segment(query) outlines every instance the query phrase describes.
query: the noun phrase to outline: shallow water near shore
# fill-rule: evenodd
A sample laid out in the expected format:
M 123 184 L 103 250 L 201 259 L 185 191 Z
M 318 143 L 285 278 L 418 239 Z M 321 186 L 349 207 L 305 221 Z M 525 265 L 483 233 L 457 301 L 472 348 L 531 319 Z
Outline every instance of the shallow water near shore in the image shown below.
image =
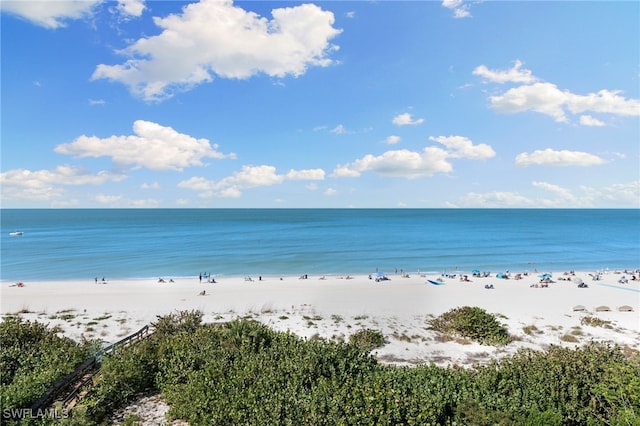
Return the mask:
M 1 281 L 47 279 L 127 278 L 169 276 L 195 276 L 206 271 L 217 276 L 265 275 L 339 274 L 406 271 L 445 272 L 480 270 L 492 272 L 534 270 L 542 271 L 624 269 L 634 269 L 640 267 L 640 210 L 632 209 L 255 209 L 2 209 L 1 214 Z M 22 231 L 24 235 L 10 236 L 14 231 Z

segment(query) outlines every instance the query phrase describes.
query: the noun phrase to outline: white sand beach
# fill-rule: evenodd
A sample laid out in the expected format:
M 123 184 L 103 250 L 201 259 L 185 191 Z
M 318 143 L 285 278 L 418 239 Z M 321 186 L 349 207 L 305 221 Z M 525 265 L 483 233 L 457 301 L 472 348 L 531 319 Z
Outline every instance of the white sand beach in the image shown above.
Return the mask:
M 383 331 L 388 343 L 374 352 L 380 361 L 397 364 L 429 363 L 467 366 L 510 355 L 522 347 L 544 350 L 549 345 L 575 346 L 593 341 L 607 342 L 640 351 L 640 282 L 624 271 L 609 271 L 596 282 L 588 272 L 553 273 L 548 287 L 540 287 L 538 272 L 519 279 L 500 279 L 493 275 L 482 278 L 469 276 L 470 282 L 461 281 L 460 275 L 445 278 L 437 274 L 388 275 L 389 280 L 377 281 L 366 276 L 310 276 L 306 279 L 268 276 L 247 281 L 245 277 L 217 277 L 217 283 L 207 283 L 205 279 L 164 277 L 165 282 L 151 279 L 92 281 L 58 281 L 24 282 L 22 288 L 7 282 L 1 283 L 2 315 L 12 314 L 60 327 L 64 334 L 75 339 L 86 338 L 114 342 L 155 320 L 156 316 L 184 310 L 201 310 L 206 322 L 221 322 L 243 317 L 258 320 L 277 330 L 289 331 L 306 338 L 313 336 L 348 340 L 349 335 L 363 327 Z M 500 316 L 515 341 L 504 347 L 485 346 L 462 339 L 448 339 L 429 329 L 429 319 L 460 306 L 477 306 Z M 606 321 L 602 326 L 583 325 L 581 319 L 590 316 Z M 583 280 L 589 288 L 577 288 L 576 278 Z M 631 306 L 632 312 L 619 311 L 620 306 Z M 429 284 L 428 280 L 442 280 L 442 285 Z M 601 306 L 607 306 L 611 311 L 596 311 Z M 573 311 L 577 305 L 582 305 L 585 311 Z M 623 276 L 628 279 L 627 283 L 619 283 Z

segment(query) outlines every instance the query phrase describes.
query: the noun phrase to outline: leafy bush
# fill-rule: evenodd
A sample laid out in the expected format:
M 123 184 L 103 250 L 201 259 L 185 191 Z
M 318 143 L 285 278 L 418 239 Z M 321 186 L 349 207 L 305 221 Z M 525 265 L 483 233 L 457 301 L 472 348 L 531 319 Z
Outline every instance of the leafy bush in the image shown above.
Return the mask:
M 522 350 L 512 357 L 493 362 L 470 373 L 474 382 L 473 399 L 486 410 L 512 413 L 517 417 L 523 418 L 532 413 L 558 413 L 566 424 L 589 424 L 595 419 L 610 419 L 627 412 L 640 412 L 640 393 L 630 394 L 624 404 L 613 395 L 622 389 L 637 390 L 640 382 L 636 368 L 635 375 L 631 373 L 638 363 L 624 357 L 620 349 L 598 344 L 590 344 L 574 350 L 553 345 L 545 352 Z
M 68 338 L 58 336 L 57 331 L 37 322 L 24 321 L 18 317 L 5 317 L 0 325 L 0 339 L 2 343 L 0 347 L 0 405 L 3 410 L 28 408 L 43 395 L 46 390 L 55 382 L 74 370 L 76 366 L 91 356 L 92 346 L 89 342 L 78 343 Z
M 368 352 L 376 348 L 383 346 L 385 342 L 384 336 L 382 332 L 378 330 L 368 329 L 361 329 L 352 334 L 349 338 L 349 343 L 358 347 L 364 352 Z
M 182 311 L 163 316 L 158 316 L 156 322 L 152 324 L 156 338 L 173 335 L 179 332 L 194 332 L 197 328 L 201 326 L 202 322 L 203 313 L 199 311 Z
M 430 324 L 432 328 L 440 332 L 447 334 L 459 335 L 476 341 L 482 344 L 491 345 L 503 345 L 509 343 L 511 339 L 505 327 L 499 322 L 495 316 L 478 307 L 470 307 L 467 306 L 453 309 L 431 320 Z
M 82 401 L 88 418 L 95 420 L 100 420 L 142 392 L 155 389 L 155 375 L 158 371 L 157 362 L 157 343 L 150 338 L 127 347 L 117 350 L 115 354 L 104 360 L 99 374 L 94 377 L 94 385 Z

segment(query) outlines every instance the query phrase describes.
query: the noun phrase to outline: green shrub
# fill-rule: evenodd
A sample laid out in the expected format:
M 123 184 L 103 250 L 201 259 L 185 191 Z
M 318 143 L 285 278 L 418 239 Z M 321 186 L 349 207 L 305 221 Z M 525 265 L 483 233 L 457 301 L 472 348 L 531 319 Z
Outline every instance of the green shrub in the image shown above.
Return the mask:
M 597 317 L 593 316 L 586 316 L 581 318 L 581 324 L 594 327 L 598 327 L 611 328 L 611 321 L 601 319 Z
M 78 343 L 68 338 L 58 336 L 57 331 L 37 322 L 25 321 L 18 317 L 5 317 L 0 325 L 0 406 L 4 409 L 16 409 L 27 408 L 41 397 L 50 386 L 65 375 L 73 371 L 75 367 L 90 357 L 93 345 L 89 342 Z
M 182 311 L 163 316 L 158 316 L 156 322 L 152 324 L 156 338 L 173 335 L 179 332 L 194 332 L 202 323 L 203 312 L 198 311 Z
M 546 352 L 538 352 L 531 350 L 521 350 L 515 356 L 492 362 L 471 372 L 473 383 L 472 399 L 477 401 L 483 409 L 513 413 L 516 418 L 523 418 L 534 412 L 541 413 L 553 412 L 561 414 L 564 424 L 586 424 L 600 417 L 610 419 L 625 411 L 625 406 L 614 394 L 619 385 L 631 391 L 638 389 L 638 370 L 632 373 L 635 364 L 624 356 L 620 349 L 598 344 L 590 344 L 580 348 L 574 349 L 551 346 Z M 628 404 L 637 410 L 640 406 L 637 395 L 635 401 Z M 629 373 L 620 377 L 618 373 L 627 369 Z M 610 398 L 603 397 L 609 391 Z
M 363 351 L 368 352 L 376 348 L 383 346 L 385 342 L 384 336 L 381 331 L 377 330 L 369 329 L 361 329 L 352 334 L 349 338 L 350 344 L 355 345 Z
M 157 345 L 153 340 L 149 339 L 134 344 L 128 347 L 117 350 L 115 354 L 106 358 L 103 362 L 100 372 L 94 379 L 95 386 L 91 388 L 84 402 L 87 407 L 87 412 L 91 418 L 101 419 L 134 398 L 138 393 L 155 389 L 155 376 L 158 370 L 157 365 Z
M 488 313 L 484 310 L 478 307 L 470 307 L 466 306 L 453 309 L 431 320 L 430 324 L 432 328 L 442 333 L 462 336 L 487 345 L 503 345 L 509 343 L 511 339 L 505 327 L 497 320 L 496 316 Z

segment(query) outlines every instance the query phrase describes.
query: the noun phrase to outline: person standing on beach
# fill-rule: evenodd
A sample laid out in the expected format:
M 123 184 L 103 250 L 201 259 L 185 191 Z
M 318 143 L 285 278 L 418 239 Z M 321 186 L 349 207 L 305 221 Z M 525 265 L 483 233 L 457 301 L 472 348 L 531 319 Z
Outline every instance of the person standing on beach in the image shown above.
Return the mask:
M 200 272 L 199 277 L 199 281 L 201 284 L 202 280 L 202 275 Z

